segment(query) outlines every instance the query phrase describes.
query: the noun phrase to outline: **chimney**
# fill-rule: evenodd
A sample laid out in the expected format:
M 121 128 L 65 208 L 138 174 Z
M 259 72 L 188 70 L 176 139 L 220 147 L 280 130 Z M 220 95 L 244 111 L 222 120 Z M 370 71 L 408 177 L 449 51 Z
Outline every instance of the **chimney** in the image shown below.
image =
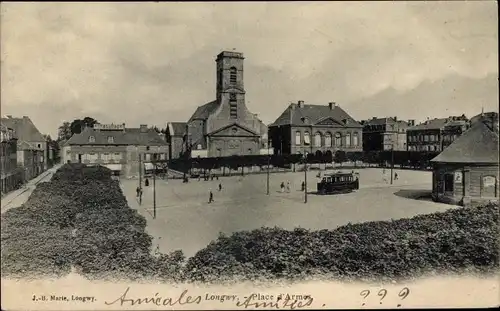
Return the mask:
M 292 110 L 296 109 L 297 105 L 296 103 L 291 103 L 291 108 Z
M 415 120 L 411 119 L 408 120 L 408 125 L 410 126 L 414 126 L 415 124 Z
M 148 131 L 147 126 L 146 124 L 141 124 L 140 127 L 140 132 L 143 133 Z
M 299 108 L 303 108 L 304 106 L 304 101 L 303 100 L 299 100 L 298 102 L 298 106 Z
M 23 119 L 29 119 L 29 117 L 27 116 L 23 116 Z
M 334 107 L 336 107 L 336 103 L 334 102 L 329 102 L 329 106 L 330 110 L 333 110 Z
M 397 116 L 395 116 L 393 117 L 394 121 L 398 122 L 397 121 Z

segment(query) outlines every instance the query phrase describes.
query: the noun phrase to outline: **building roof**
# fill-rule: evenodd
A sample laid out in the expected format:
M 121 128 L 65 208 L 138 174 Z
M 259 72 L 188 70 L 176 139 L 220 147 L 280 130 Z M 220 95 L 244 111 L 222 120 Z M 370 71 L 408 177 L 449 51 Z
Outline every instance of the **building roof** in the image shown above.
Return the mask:
M 172 136 L 182 136 L 186 134 L 186 129 L 187 123 L 185 122 L 170 122 L 167 124 L 167 128 Z
M 21 118 L 14 118 L 9 116 L 1 119 L 1 123 L 9 128 L 13 129 L 15 132 L 17 137 L 20 141 L 33 142 L 42 142 L 47 141 L 36 127 L 29 117 L 25 116 Z
M 73 135 L 64 145 L 140 145 L 144 146 L 155 145 L 165 145 L 167 144 L 154 129 L 148 128 L 143 131 L 139 128 L 125 128 L 125 130 L 97 130 L 91 127 L 87 127 L 79 134 Z M 90 136 L 94 136 L 96 142 L 90 142 L 89 140 Z M 108 137 L 113 137 L 113 143 L 108 142 Z
M 478 122 L 465 132 L 431 161 L 437 163 L 493 163 L 498 164 L 499 159 L 498 154 L 498 148 L 499 138 L 498 134 L 494 132 L 482 122 Z
M 216 100 L 213 101 L 198 107 L 194 113 L 191 117 L 188 122 L 190 122 L 196 119 L 200 119 L 204 120 L 208 119 L 209 115 L 216 109 L 218 105 Z
M 309 124 L 313 125 L 326 118 L 331 118 L 340 123 L 345 119 L 349 121 L 347 127 L 363 127 L 360 123 L 355 120 L 341 108 L 337 105 L 330 109 L 329 105 L 304 105 L 300 107 L 296 104 L 290 104 L 280 116 L 276 119 L 274 123 L 268 126 L 275 126 L 292 125 L 299 126 L 304 125 L 303 118 L 308 118 L 310 122 Z

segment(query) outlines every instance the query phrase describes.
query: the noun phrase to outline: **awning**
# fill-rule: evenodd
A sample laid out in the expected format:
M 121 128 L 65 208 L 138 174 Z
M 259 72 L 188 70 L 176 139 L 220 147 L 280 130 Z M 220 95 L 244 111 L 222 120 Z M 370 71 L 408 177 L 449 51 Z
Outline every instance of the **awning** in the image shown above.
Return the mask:
M 145 170 L 154 170 L 154 165 L 151 163 L 148 162 L 144 163 Z
M 120 164 L 108 164 L 104 165 L 104 166 L 113 171 L 121 171 L 122 169 L 122 165 Z

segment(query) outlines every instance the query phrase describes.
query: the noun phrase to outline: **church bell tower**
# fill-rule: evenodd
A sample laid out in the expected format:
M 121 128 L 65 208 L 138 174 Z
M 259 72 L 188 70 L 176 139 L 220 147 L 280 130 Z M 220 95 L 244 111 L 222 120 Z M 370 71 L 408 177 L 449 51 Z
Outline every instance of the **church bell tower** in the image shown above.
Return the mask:
M 229 118 L 237 120 L 244 114 L 245 102 L 245 96 L 243 74 L 243 64 L 244 58 L 242 53 L 227 51 L 223 51 L 216 57 L 216 67 L 217 77 L 216 96 L 218 104 L 229 107 Z

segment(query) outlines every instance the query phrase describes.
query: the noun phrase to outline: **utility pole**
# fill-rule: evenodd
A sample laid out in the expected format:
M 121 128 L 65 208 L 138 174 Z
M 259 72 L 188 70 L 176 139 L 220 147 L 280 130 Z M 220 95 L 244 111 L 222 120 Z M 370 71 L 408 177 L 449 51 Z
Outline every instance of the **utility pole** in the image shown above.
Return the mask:
M 142 155 L 139 151 L 138 156 L 139 154 L 139 190 L 140 188 L 139 197 L 139 203 L 141 206 L 142 202 Z
M 268 153 L 267 170 L 267 195 L 271 194 L 270 193 L 270 160 L 269 143 L 269 139 L 268 141 L 268 146 L 267 144 L 268 149 Z
M 391 147 L 391 182 L 391 186 L 393 183 L 393 176 L 394 160 L 394 142 Z
M 304 185 L 305 183 L 304 192 L 304 203 L 307 203 L 307 157 L 305 153 L 304 155 Z
M 156 174 L 157 164 L 156 160 L 152 163 L 154 164 L 153 181 L 153 219 L 156 219 Z

